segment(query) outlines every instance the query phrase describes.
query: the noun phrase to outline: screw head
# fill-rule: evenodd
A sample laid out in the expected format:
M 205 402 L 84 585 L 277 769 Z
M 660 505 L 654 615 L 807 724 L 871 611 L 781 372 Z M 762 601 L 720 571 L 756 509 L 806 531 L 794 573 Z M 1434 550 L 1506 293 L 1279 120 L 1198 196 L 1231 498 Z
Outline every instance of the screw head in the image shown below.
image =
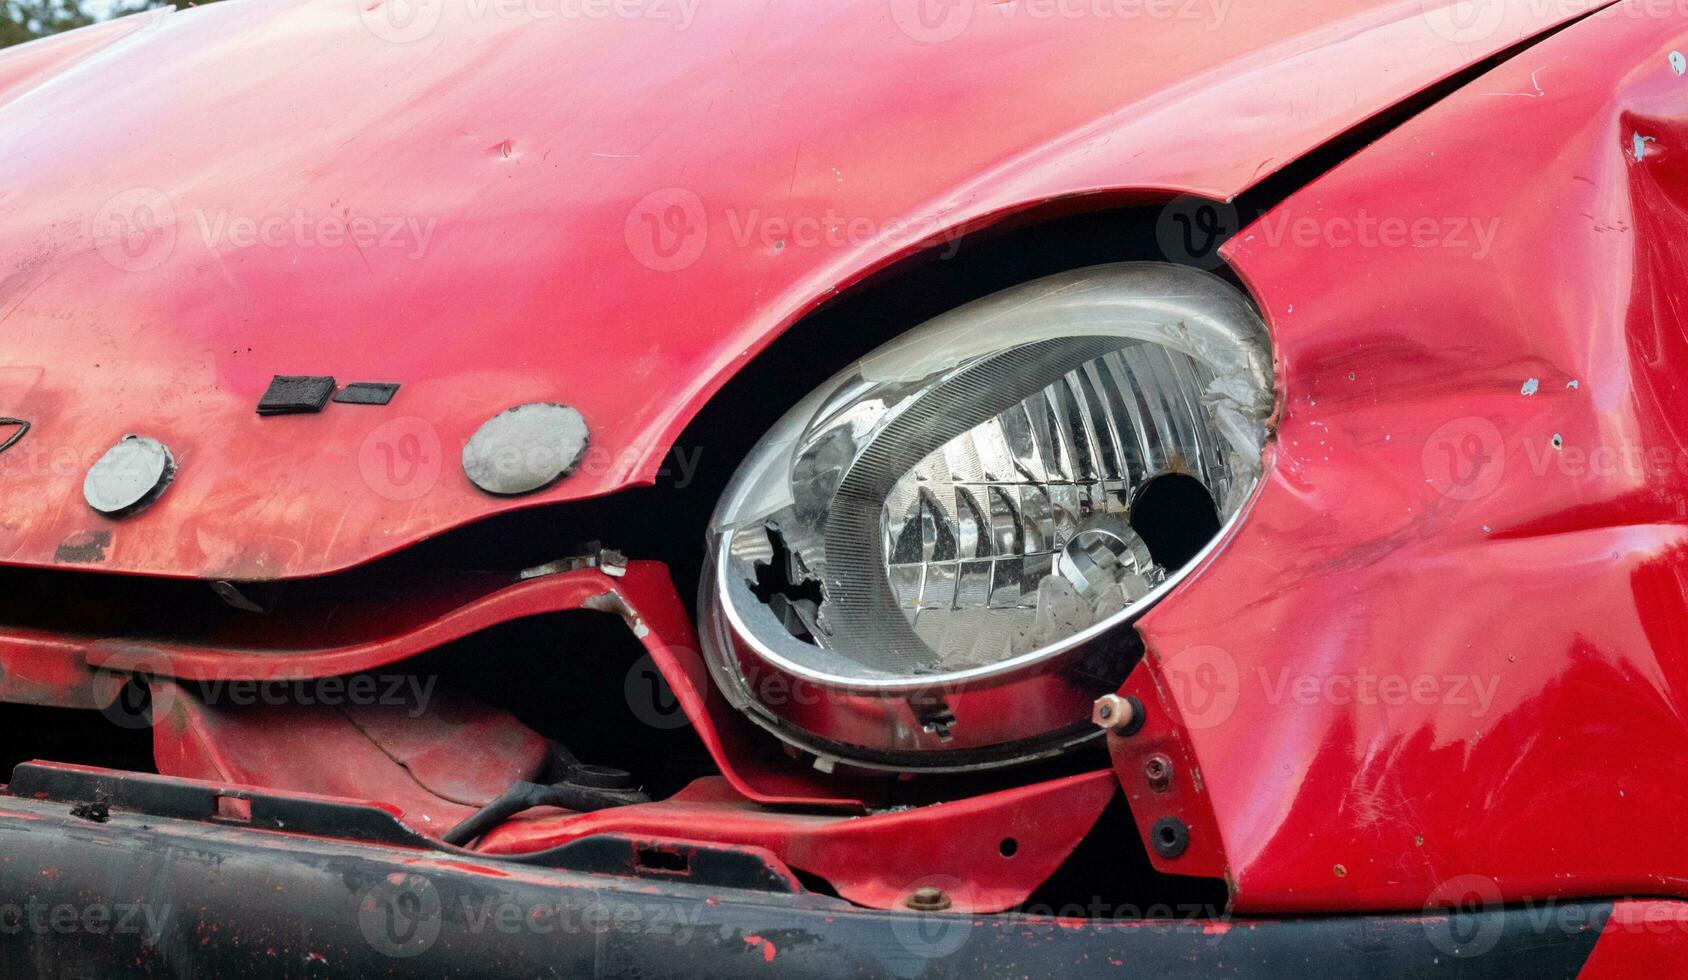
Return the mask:
M 1150 788 L 1156 792 L 1165 792 L 1171 785 L 1174 769 L 1172 761 L 1165 755 L 1156 753 L 1145 760 L 1143 768 L 1144 774 Z
M 915 890 L 905 902 L 911 910 L 931 912 L 942 911 L 951 907 L 951 901 L 948 895 L 940 889 L 932 886 L 923 886 Z

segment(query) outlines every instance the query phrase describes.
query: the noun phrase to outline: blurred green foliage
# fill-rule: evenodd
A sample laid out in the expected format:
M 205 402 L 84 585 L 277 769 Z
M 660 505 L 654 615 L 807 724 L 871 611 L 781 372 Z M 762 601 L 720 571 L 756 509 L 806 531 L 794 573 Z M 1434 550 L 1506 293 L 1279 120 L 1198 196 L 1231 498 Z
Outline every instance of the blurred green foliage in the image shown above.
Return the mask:
M 0 48 L 90 24 L 97 19 L 77 0 L 0 0 Z M 209 0 L 114 0 L 106 17 L 120 16 L 162 6 L 173 6 L 179 9 L 215 1 Z
M 0 46 L 5 46 L 92 23 L 93 18 L 76 5 L 62 0 L 0 0 L 0 8 L 5 14 L 0 19 Z

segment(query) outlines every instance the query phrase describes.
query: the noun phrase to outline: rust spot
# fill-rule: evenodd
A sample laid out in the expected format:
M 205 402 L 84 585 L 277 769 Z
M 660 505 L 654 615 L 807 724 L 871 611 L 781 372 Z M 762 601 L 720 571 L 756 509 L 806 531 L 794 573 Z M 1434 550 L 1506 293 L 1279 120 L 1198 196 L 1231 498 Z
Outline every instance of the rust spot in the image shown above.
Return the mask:
M 55 563 L 85 564 L 103 562 L 112 539 L 112 532 L 108 530 L 81 531 L 64 540 L 55 551 Z
M 108 802 L 102 798 L 98 798 L 91 802 L 77 803 L 70 812 L 71 816 L 97 823 L 106 823 L 110 817 L 110 808 Z

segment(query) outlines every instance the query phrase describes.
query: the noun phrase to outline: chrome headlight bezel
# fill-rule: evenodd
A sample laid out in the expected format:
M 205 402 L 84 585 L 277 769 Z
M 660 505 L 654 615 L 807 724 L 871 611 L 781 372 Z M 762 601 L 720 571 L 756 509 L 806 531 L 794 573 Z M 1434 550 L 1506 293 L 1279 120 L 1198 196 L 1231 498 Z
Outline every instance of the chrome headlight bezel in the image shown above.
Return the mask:
M 1258 482 L 1275 392 L 1265 325 L 1245 295 L 1215 275 L 1181 266 L 1134 263 L 1081 269 L 1014 287 L 949 312 L 909 331 L 840 372 L 787 413 L 755 447 L 730 483 L 711 522 L 701 604 L 705 655 L 718 685 L 735 706 L 786 741 L 828 760 L 888 769 L 953 770 L 1014 762 L 1057 753 L 1100 734 L 1087 720 L 1092 700 L 1115 689 L 1134 660 L 1136 634 L 1126 627 L 1196 570 L 1239 521 Z M 1058 640 L 986 664 L 926 673 L 873 666 L 794 636 L 749 586 L 755 571 L 745 554 L 761 549 L 750 533 L 763 534 L 771 515 L 796 507 L 792 476 L 806 437 L 844 427 L 853 439 L 891 415 L 891 409 L 840 422 L 841 415 L 868 403 L 865 396 L 906 386 L 923 397 L 941 383 L 1004 354 L 1072 348 L 1079 357 L 1092 343 L 1153 344 L 1205 366 L 1208 385 L 1200 394 L 1201 410 L 1222 447 L 1231 475 L 1220 501 L 1221 529 L 1199 554 L 1125 607 Z

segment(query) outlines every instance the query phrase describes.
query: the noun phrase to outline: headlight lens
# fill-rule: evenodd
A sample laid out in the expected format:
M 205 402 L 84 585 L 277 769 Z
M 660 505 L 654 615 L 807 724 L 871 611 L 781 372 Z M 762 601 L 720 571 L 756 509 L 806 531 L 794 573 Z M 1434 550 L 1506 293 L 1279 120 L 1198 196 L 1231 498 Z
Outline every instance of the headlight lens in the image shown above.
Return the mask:
M 1263 325 L 1246 298 L 1215 276 L 1182 267 L 1133 263 L 1082 270 L 1008 290 L 932 320 L 856 363 L 797 406 L 757 445 L 728 490 L 711 529 L 712 573 L 704 598 L 711 665 L 724 689 L 758 720 L 788 739 L 834 759 L 899 768 L 986 764 L 1054 751 L 1082 737 L 1090 700 L 1123 679 L 1130 653 L 1062 657 L 1141 612 L 1191 564 L 1190 555 L 1156 543 L 1167 537 L 1142 504 L 1155 481 L 1177 473 L 1219 524 L 1237 515 L 1258 480 L 1273 387 Z M 1000 688 L 1019 675 L 1041 678 L 1032 703 L 1011 703 Z M 1011 718 L 971 718 L 960 708 L 970 698 Z M 807 686 L 809 703 L 800 705 L 792 684 Z M 759 689 L 777 675 L 781 697 Z

